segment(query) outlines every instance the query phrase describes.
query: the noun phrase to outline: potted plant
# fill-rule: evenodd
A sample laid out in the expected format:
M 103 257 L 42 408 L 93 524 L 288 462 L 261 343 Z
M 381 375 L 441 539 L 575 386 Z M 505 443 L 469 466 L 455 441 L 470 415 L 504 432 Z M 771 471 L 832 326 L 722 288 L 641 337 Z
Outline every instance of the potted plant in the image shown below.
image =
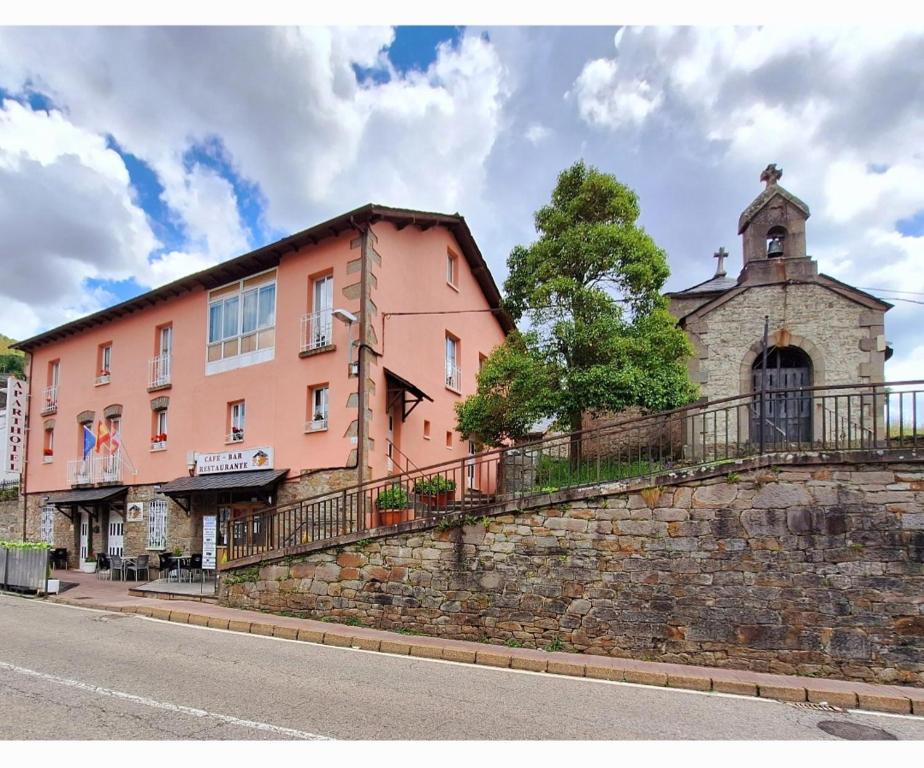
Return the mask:
M 242 441 L 244 437 L 244 433 L 242 428 L 236 427 L 232 427 L 231 437 L 231 441 L 234 442 Z
M 455 480 L 439 475 L 435 475 L 417 482 L 413 489 L 420 501 L 429 505 L 438 507 L 445 506 L 447 502 L 453 500 L 456 486 Z
M 97 559 L 94 553 L 90 552 L 80 566 L 80 571 L 91 574 L 96 572 L 97 566 Z
M 380 525 L 392 525 L 400 522 L 404 519 L 408 519 L 409 515 L 406 511 L 411 508 L 411 500 L 406 490 L 399 485 L 394 485 L 379 493 L 376 499 L 375 506 L 378 511 Z

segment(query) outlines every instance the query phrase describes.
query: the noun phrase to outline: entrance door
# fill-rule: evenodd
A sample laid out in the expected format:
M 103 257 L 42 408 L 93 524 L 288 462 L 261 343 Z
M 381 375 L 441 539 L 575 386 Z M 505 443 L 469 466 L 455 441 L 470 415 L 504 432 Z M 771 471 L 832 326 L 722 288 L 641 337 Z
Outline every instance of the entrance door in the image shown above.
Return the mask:
M 762 369 L 763 356 L 759 355 L 752 368 L 752 386 L 755 396 L 752 406 L 751 431 L 754 442 L 759 442 L 762 436 L 764 444 L 796 443 L 810 443 L 812 439 L 812 393 L 806 390 L 812 386 L 812 375 L 811 360 L 805 352 L 795 347 L 778 348 L 772 347 L 768 350 L 766 373 Z M 761 414 L 761 399 L 759 395 L 763 386 L 764 390 L 763 414 Z
M 389 412 L 387 426 L 386 453 L 386 473 L 391 474 L 394 470 L 394 418 L 393 413 Z
M 88 554 L 89 538 L 89 514 L 85 511 L 81 511 L 79 533 L 79 565 L 82 566 L 85 564 Z
M 479 472 L 476 471 L 476 460 L 469 457 L 466 461 L 467 485 L 467 489 L 472 490 L 479 490 Z M 468 453 L 470 457 L 477 453 L 477 447 L 473 441 L 468 441 Z
M 123 552 L 123 544 L 124 522 L 123 518 L 114 510 L 110 510 L 109 515 L 107 546 L 108 555 L 113 555 L 122 556 Z

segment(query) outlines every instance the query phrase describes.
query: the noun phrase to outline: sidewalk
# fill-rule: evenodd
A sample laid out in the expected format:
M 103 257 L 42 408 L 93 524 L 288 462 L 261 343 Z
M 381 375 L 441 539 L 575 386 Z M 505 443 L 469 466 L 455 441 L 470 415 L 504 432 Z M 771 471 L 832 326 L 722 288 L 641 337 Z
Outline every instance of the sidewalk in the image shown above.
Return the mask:
M 834 707 L 924 716 L 924 688 L 916 688 L 784 675 L 561 652 L 551 652 L 405 634 L 238 609 L 198 601 L 150 599 L 127 594 L 134 582 L 109 582 L 80 572 L 62 571 L 54 574 L 64 582 L 78 584 L 49 601 L 97 609 L 132 613 L 163 620 L 326 645 L 498 667 L 656 686 L 752 696 L 788 702 L 826 703 Z

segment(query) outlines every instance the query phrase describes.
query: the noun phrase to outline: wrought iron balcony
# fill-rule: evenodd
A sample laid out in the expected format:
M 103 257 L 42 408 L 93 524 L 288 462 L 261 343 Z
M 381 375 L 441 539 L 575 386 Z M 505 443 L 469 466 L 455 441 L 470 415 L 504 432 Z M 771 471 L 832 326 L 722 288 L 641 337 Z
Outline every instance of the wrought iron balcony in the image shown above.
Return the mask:
M 90 456 L 86 459 L 69 460 L 67 464 L 68 482 L 70 486 L 81 485 L 115 483 L 122 482 L 122 458 L 121 451 L 111 455 Z
M 171 373 L 172 369 L 171 360 L 171 355 L 167 354 L 162 354 L 149 360 L 148 390 L 155 389 L 164 388 L 171 385 Z
M 304 353 L 329 346 L 333 344 L 332 310 L 326 309 L 318 312 L 310 313 L 301 317 L 300 351 Z
M 43 392 L 43 397 L 41 415 L 47 415 L 56 413 L 57 409 L 58 388 L 56 384 L 45 388 Z

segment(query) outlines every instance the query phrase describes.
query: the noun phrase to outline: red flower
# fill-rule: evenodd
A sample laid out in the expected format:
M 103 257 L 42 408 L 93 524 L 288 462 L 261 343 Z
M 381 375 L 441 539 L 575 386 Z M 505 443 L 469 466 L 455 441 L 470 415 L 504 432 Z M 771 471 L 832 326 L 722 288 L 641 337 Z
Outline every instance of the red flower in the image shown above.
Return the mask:
M 53 449 L 49 448 L 45 448 L 43 451 L 43 455 L 47 457 L 52 457 L 53 455 Z

